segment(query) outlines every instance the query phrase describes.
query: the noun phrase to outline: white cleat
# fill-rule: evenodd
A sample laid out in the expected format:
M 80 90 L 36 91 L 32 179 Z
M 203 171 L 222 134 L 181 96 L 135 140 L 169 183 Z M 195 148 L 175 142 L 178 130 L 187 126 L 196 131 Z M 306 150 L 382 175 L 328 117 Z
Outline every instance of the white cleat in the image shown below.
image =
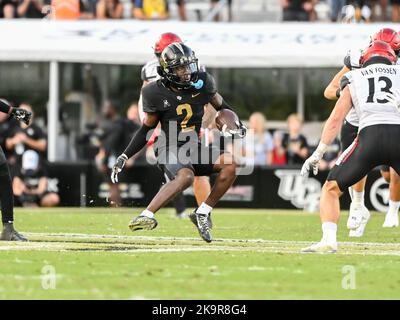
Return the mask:
M 366 224 L 362 224 L 356 229 L 350 230 L 349 233 L 349 237 L 362 237 L 365 229 Z
M 363 223 L 367 223 L 370 217 L 370 214 L 368 209 L 364 206 L 357 206 L 352 203 L 350 207 L 349 216 L 347 222 L 347 227 L 348 229 L 353 230 L 358 229 L 361 225 Z
M 301 249 L 301 252 L 306 253 L 336 253 L 337 249 L 337 243 L 329 243 L 321 241 L 322 242 L 317 243 L 305 248 Z
M 387 213 L 385 219 L 384 224 L 383 222 L 383 227 L 386 228 L 398 227 L 399 225 L 399 218 L 397 213 L 395 214 L 391 213 Z
M 361 219 L 361 222 L 358 228 L 350 230 L 349 233 L 349 237 L 362 237 L 364 233 L 366 226 L 370 218 L 370 214 L 367 208 L 364 207 L 365 209 Z

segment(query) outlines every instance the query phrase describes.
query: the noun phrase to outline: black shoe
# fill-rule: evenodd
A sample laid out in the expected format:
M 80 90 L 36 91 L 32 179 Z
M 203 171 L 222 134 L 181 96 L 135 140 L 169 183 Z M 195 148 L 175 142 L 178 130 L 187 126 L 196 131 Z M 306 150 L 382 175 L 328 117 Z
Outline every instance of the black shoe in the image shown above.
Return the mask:
M 5 224 L 3 228 L 2 232 L 0 236 L 0 240 L 5 241 L 24 241 L 22 242 L 29 241 L 23 235 L 17 232 L 14 228 L 12 224 Z
M 197 225 L 196 212 L 198 208 L 196 208 L 193 212 L 189 214 L 189 217 L 193 224 L 197 227 Z M 210 229 L 214 228 L 213 227 L 213 224 L 211 218 L 211 214 L 212 213 L 208 214 L 208 224 Z
M 196 226 L 202 239 L 209 243 L 212 241 L 212 236 L 210 232 L 209 222 L 208 224 L 209 219 L 208 215 L 204 214 L 202 214 L 194 213 L 193 215 L 196 220 Z M 191 219 L 193 223 L 193 219 L 191 215 Z
M 157 227 L 158 223 L 155 218 L 151 218 L 144 216 L 139 216 L 135 218 L 129 223 L 129 229 L 130 227 L 131 231 L 142 230 L 142 229 L 147 230 L 151 230 Z

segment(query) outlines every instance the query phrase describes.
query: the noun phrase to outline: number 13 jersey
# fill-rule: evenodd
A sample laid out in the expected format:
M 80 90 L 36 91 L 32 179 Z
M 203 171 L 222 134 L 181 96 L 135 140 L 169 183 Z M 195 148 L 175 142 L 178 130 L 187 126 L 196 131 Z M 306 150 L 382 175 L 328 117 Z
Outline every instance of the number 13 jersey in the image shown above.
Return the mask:
M 352 102 L 359 119 L 359 131 L 365 127 L 380 124 L 400 124 L 400 113 L 397 106 L 385 99 L 385 93 L 391 93 L 393 89 L 400 89 L 400 65 L 372 64 L 367 67 L 350 71 L 344 76 L 348 79 Z

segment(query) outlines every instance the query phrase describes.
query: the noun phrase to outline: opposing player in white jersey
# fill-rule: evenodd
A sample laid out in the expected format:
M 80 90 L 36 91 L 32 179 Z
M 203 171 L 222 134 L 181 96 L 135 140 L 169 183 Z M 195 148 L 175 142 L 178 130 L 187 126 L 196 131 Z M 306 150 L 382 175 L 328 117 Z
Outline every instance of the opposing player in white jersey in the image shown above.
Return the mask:
M 350 230 L 349 237 L 361 237 L 363 234 L 370 216 L 370 214 L 364 203 L 364 190 L 367 177 L 364 177 L 354 185 L 348 189 L 352 200 L 350 207 L 350 212 L 347 225 Z M 398 212 L 400 205 L 400 176 L 391 168 L 389 172 L 389 167 L 384 167 L 381 171 L 383 176 L 390 184 L 390 194 L 389 209 L 383 226 L 388 227 L 399 226 L 398 216 Z M 360 68 L 360 61 L 363 50 L 350 50 L 344 59 L 344 66 L 335 76 L 325 90 L 324 95 L 327 99 L 336 100 L 340 95 L 340 81 L 343 75 L 351 70 Z M 351 144 L 357 136 L 359 120 L 355 110 L 351 109 L 345 120 L 340 134 L 341 140 L 342 150 L 346 150 Z M 400 49 L 400 36 L 395 30 L 388 28 L 383 28 L 371 37 L 372 41 L 380 40 L 388 43 L 398 56 Z
M 304 163 L 301 172 L 303 176 L 308 175 L 310 168 L 315 175 L 318 171 L 318 164 L 327 148 L 340 131 L 344 120 L 352 107 L 356 110 L 359 120 L 359 127 L 357 137 L 350 147 L 344 151 L 330 172 L 322 190 L 320 204 L 320 215 L 322 223 L 323 236 L 320 242 L 302 250 L 304 252 L 337 252 L 337 226 L 340 214 L 340 205 L 339 198 L 343 192 L 379 165 L 387 165 L 393 168 L 396 172 L 400 174 L 400 144 L 398 138 L 400 134 L 400 113 L 398 107 L 399 102 L 395 101 L 393 93 L 400 85 L 400 66 L 396 65 L 397 57 L 390 45 L 381 41 L 375 41 L 369 48 L 365 50 L 361 59 L 362 68 L 350 71 L 344 75 L 347 84 L 344 88 L 333 110 L 324 127 L 319 145 L 316 150 Z
M 160 65 L 159 61 L 162 51 L 169 45 L 176 42 L 180 43 L 183 42 L 179 36 L 173 33 L 163 33 L 155 43 L 154 50 L 155 57 L 143 66 L 141 72 L 141 78 L 143 82 L 142 88 L 149 83 L 158 80 L 160 76 L 157 69 Z M 209 177 L 205 176 L 196 176 L 194 179 L 193 188 L 194 194 L 198 205 L 202 204 L 208 196 L 211 191 L 211 185 L 210 187 Z M 186 209 L 186 205 L 183 193 L 179 193 L 174 200 L 174 205 L 177 217 L 181 218 L 185 216 L 183 211 Z M 143 110 L 142 95 L 140 95 L 139 102 L 139 112 L 140 120 L 143 122 L 146 115 Z M 206 108 L 207 112 L 204 117 L 210 117 L 209 113 L 211 108 Z M 166 177 L 167 181 L 168 181 L 167 175 Z

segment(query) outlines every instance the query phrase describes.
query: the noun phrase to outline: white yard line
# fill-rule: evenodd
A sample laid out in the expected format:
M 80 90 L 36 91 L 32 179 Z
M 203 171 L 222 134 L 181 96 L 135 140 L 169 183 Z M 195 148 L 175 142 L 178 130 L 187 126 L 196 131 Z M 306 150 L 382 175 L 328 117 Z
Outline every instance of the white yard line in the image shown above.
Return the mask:
M 258 239 L 216 239 L 212 244 L 207 244 L 199 238 L 182 237 L 140 236 L 104 235 L 73 233 L 26 233 L 26 235 L 35 238 L 43 238 L 39 241 L 23 242 L 6 242 L 0 243 L 0 251 L 29 251 L 33 250 L 48 251 L 103 251 L 127 253 L 154 252 L 177 252 L 216 251 L 233 251 L 269 253 L 299 254 L 301 247 L 313 243 L 309 241 L 293 241 Z M 381 256 L 385 255 L 394 256 L 400 256 L 400 244 L 394 243 L 379 243 L 343 242 L 339 244 L 338 255 L 372 255 Z M 106 240 L 115 239 L 132 241 L 132 243 L 104 242 L 91 243 L 79 242 L 80 238 L 82 240 Z M 160 243 L 159 245 L 152 243 L 139 243 L 136 241 L 172 241 L 177 243 Z M 75 238 L 73 242 L 65 241 L 72 238 Z M 46 239 L 52 238 L 54 240 L 46 242 Z M 197 242 L 195 243 L 184 243 L 189 241 Z M 167 246 L 169 247 L 160 247 L 160 245 Z
M 135 236 L 113 235 L 85 234 L 81 233 L 22 233 L 27 236 L 40 237 L 82 238 L 93 239 L 103 239 L 136 240 L 159 241 L 157 240 L 172 241 L 194 241 L 204 243 L 204 241 L 198 237 L 195 238 L 191 237 L 148 236 Z M 281 240 L 255 239 L 236 239 L 222 238 L 218 238 L 213 240 L 213 242 L 247 243 L 254 243 L 277 244 L 287 244 L 291 245 L 295 244 L 304 245 L 311 244 L 318 241 L 303 241 Z M 361 246 L 381 246 L 385 247 L 389 246 L 400 247 L 400 243 L 390 243 L 368 242 L 339 242 L 338 245 Z
M 34 250 L 45 251 L 96 251 L 103 251 L 123 253 L 137 253 L 160 252 L 200 252 L 198 251 L 209 252 L 218 251 L 247 252 L 251 251 L 255 252 L 264 253 L 299 254 L 302 254 L 300 248 L 264 247 L 242 247 L 220 246 L 215 246 L 195 247 L 189 246 L 177 248 L 176 247 L 164 248 L 139 248 L 131 247 L 109 248 L 106 246 L 92 247 L 94 246 L 71 246 L 64 243 L 54 243 L 32 242 L 27 244 L 5 245 L 0 245 L 0 251 L 30 251 Z M 341 251 L 339 247 L 339 251 L 335 254 L 339 255 L 388 256 L 400 256 L 400 250 L 375 251 L 353 250 L 344 249 Z

